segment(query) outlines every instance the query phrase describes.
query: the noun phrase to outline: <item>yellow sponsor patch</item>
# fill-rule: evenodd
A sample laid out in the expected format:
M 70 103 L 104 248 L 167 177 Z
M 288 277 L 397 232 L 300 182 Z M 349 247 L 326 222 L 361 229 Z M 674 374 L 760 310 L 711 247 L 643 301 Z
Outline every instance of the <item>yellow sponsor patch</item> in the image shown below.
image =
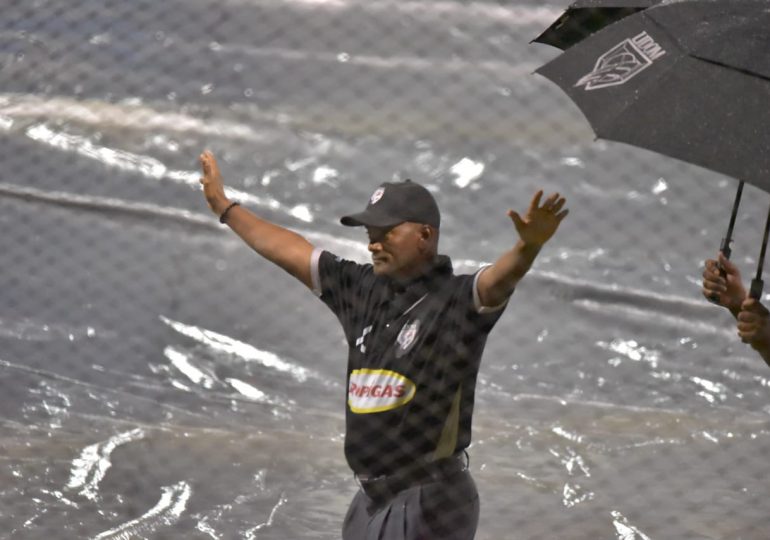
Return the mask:
M 415 384 L 401 374 L 389 370 L 373 369 L 360 369 L 351 371 L 348 392 L 348 403 L 353 413 L 364 414 L 387 411 L 400 407 L 407 403 L 414 397 L 416 390 Z

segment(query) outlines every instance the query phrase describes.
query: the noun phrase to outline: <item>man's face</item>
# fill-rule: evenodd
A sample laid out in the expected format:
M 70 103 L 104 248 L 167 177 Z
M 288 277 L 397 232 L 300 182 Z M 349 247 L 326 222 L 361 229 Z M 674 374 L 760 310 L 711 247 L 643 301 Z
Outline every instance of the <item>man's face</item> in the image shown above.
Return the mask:
M 398 279 L 406 279 L 418 276 L 425 262 L 424 257 L 425 250 L 424 225 L 409 222 L 405 222 L 390 228 L 372 227 L 366 227 L 369 238 L 368 250 L 372 253 L 373 269 L 375 274 L 388 276 Z

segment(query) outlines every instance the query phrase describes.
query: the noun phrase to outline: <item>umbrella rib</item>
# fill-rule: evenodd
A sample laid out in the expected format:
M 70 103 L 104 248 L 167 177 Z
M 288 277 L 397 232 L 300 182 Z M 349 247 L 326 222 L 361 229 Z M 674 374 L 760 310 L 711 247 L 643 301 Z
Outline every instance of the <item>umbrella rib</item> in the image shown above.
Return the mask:
M 702 56 L 694 52 L 690 52 L 683 48 L 676 36 L 671 33 L 667 28 L 654 18 L 643 12 L 645 17 L 661 31 L 666 34 L 669 39 L 680 49 L 684 56 L 689 56 L 695 59 L 741 73 L 761 78 L 770 81 L 770 77 L 744 68 L 740 68 L 720 61 Z
M 658 29 L 664 33 L 687 55 L 698 60 L 705 62 L 744 74 L 746 74 L 770 81 L 770 77 L 747 69 L 741 68 L 713 59 L 705 57 L 693 52 L 686 51 L 681 45 L 675 35 L 668 31 L 666 27 L 653 17 L 644 11 L 643 12 L 644 16 L 655 25 Z
M 720 61 L 708 58 L 692 53 L 689 55 L 696 59 L 710 64 L 719 66 L 729 70 L 748 75 L 768 81 L 770 81 L 770 76 L 764 75 L 744 68 L 740 68 L 735 66 L 730 65 Z

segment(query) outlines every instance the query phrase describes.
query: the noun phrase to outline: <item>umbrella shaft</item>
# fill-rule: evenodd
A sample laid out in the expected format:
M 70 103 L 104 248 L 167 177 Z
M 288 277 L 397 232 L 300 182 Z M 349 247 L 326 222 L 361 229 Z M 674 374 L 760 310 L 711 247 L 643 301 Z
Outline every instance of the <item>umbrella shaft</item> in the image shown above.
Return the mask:
M 770 209 L 769 209 L 765 227 L 762 246 L 758 263 L 757 274 L 756 278 L 760 279 L 762 275 L 763 268 L 766 252 L 768 241 L 768 237 L 770 234 Z
M 731 253 L 731 249 L 730 245 L 732 241 L 732 236 L 737 214 L 741 200 L 744 183 L 741 180 L 737 189 L 728 228 L 720 249 L 726 258 L 730 259 Z
M 770 210 L 769 208 L 764 232 L 763 241 L 759 258 L 758 263 L 756 276 L 751 284 L 750 295 L 752 298 L 760 300 L 763 286 L 762 276 L 764 263 L 768 241 L 768 237 L 770 234 Z

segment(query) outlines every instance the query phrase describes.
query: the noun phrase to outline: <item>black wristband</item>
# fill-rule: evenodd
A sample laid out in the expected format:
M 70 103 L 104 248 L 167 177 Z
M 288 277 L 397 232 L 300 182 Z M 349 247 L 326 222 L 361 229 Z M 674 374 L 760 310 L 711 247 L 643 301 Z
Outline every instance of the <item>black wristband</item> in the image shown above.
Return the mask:
M 219 218 L 219 222 L 223 224 L 224 224 L 228 213 L 233 207 L 239 205 L 239 203 L 237 202 L 232 202 L 231 204 L 227 206 L 225 210 L 222 213 Z

